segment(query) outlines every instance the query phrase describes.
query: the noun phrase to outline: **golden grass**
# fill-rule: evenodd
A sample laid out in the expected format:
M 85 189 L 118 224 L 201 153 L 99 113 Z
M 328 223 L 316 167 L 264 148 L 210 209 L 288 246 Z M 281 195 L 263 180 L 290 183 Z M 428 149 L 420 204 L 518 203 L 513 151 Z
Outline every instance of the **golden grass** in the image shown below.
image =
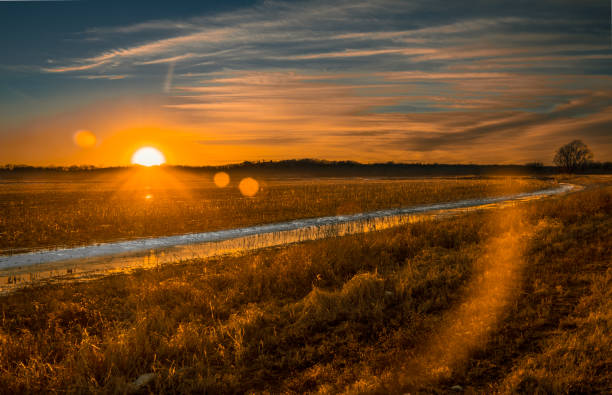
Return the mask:
M 33 287 L 0 297 L 0 393 L 52 391 L 77 393 L 133 391 L 133 381 L 150 372 L 152 380 L 139 391 L 237 393 L 253 392 L 388 393 L 449 391 L 452 386 L 481 393 L 542 392 L 604 392 L 610 388 L 612 328 L 610 309 L 612 238 L 612 188 L 594 189 L 498 212 L 475 213 L 443 221 L 420 223 L 386 231 L 311 242 L 234 257 L 184 262 L 88 282 Z M 444 369 L 422 381 L 422 372 L 409 368 L 422 361 Z M 459 329 L 475 333 L 456 336 Z M 482 322 L 470 325 L 472 317 Z
M 527 178 L 446 179 L 396 180 L 332 180 L 260 181 L 262 188 L 254 197 L 244 197 L 239 191 L 236 179 L 226 188 L 219 188 L 210 180 L 163 173 L 159 177 L 145 172 L 121 178 L 94 182 L 80 180 L 57 182 L 51 178 L 42 183 L 23 183 L 9 184 L 0 191 L 0 254 L 61 246 L 71 246 L 141 237 L 159 236 L 226 229 L 295 219 L 362 212 L 420 204 L 508 194 L 551 187 L 550 182 Z

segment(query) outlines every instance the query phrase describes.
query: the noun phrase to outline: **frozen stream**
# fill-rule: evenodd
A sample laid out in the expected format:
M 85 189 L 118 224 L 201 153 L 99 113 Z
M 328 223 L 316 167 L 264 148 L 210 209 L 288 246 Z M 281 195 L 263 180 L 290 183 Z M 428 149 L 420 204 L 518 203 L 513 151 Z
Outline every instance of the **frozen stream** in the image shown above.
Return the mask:
M 186 259 L 207 257 L 305 241 L 385 229 L 413 222 L 453 215 L 467 211 L 495 208 L 567 192 L 576 187 L 569 184 L 561 184 L 555 188 L 506 196 L 467 200 L 376 211 L 365 213 L 304 219 L 227 230 L 97 244 L 79 247 L 0 256 L 0 293 L 37 280 L 60 276 L 67 278 L 85 278 L 89 276 L 142 267 L 152 267 L 162 264 Z

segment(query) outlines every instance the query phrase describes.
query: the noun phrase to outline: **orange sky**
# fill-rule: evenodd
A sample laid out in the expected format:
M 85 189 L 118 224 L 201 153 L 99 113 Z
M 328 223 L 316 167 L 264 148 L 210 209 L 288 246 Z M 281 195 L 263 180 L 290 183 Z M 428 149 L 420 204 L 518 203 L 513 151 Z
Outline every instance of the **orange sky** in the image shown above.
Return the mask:
M 463 89 L 493 89 L 512 85 L 512 95 L 475 103 L 456 100 L 459 110 L 405 114 L 374 112 L 377 107 L 394 105 L 399 99 L 390 95 L 362 96 L 353 88 L 328 82 L 322 75 L 319 80 L 291 73 L 241 73 L 219 80 L 219 86 L 198 88 L 176 88 L 189 94 L 189 99 L 154 96 L 106 100 L 58 114 L 40 117 L 20 126 L 0 150 L 3 162 L 42 165 L 92 164 L 98 166 L 127 165 L 134 151 L 143 146 L 154 146 L 164 153 L 168 163 L 193 165 L 233 163 L 248 160 L 274 160 L 310 157 L 335 160 L 355 160 L 364 162 L 411 161 L 450 163 L 523 163 L 531 161 L 550 162 L 556 148 L 576 137 L 576 131 L 592 130 L 593 137 L 584 139 L 594 150 L 597 158 L 612 158 L 607 129 L 612 120 L 612 107 L 604 105 L 612 100 L 611 92 L 592 91 L 582 99 L 556 106 L 545 114 L 523 111 L 500 111 L 504 101 L 516 101 L 535 92 L 556 89 L 542 82 L 530 81 L 515 85 L 512 78 L 481 78 L 474 82 L 455 81 Z M 73 133 L 84 128 L 97 136 L 96 146 L 83 148 L 74 144 Z M 571 116 L 584 110 L 589 110 L 588 116 Z M 213 91 L 216 101 L 209 100 L 207 95 Z M 375 82 L 366 88 L 375 90 L 379 87 Z M 410 85 L 394 89 L 411 89 Z M 482 111 L 488 106 L 493 111 Z
M 609 44 L 607 17 L 603 18 L 597 2 L 570 3 L 558 0 L 526 9 L 506 4 L 480 5 L 477 11 L 453 4 L 410 3 L 392 0 L 374 0 L 366 2 L 340 1 L 332 5 L 317 2 L 236 4 L 219 12 L 210 7 L 198 14 L 168 10 L 169 16 L 146 17 L 126 5 L 131 22 L 120 23 L 102 11 L 95 23 L 80 22 L 84 26 L 57 31 L 30 23 L 32 40 L 21 44 L 19 34 L 2 38 L 15 48 L 10 59 L 0 59 L 0 164 L 62 165 L 85 164 L 100 166 L 127 165 L 136 149 L 151 145 L 164 153 L 169 164 L 210 165 L 247 161 L 307 158 L 369 162 L 508 163 L 551 162 L 557 147 L 581 138 L 601 161 L 612 161 L 612 83 Z M 56 17 L 80 15 L 94 5 L 59 5 Z M 95 146 L 75 145 L 74 133 L 86 129 L 96 136 Z M 34 46 L 44 39 L 48 48 Z

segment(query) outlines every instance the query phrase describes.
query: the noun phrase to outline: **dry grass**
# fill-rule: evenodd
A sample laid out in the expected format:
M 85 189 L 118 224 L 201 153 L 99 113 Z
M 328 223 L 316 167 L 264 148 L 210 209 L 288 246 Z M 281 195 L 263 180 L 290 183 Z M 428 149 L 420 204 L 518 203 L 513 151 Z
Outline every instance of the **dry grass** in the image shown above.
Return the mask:
M 128 392 L 136 389 L 130 384 L 144 373 L 154 373 L 153 380 L 139 391 L 237 393 L 253 392 L 322 393 L 354 392 L 399 393 L 406 391 L 444 392 L 459 384 L 463 390 L 488 393 L 535 392 L 605 392 L 610 388 L 612 328 L 610 304 L 612 241 L 612 188 L 591 189 L 564 197 L 530 203 L 519 210 L 471 214 L 449 220 L 417 224 L 375 233 L 312 242 L 235 257 L 185 262 L 130 274 L 120 274 L 90 282 L 33 287 L 0 298 L 0 392 L 9 393 L 49 391 L 79 393 L 102 392 Z M 418 381 L 409 367 L 422 360 L 447 367 L 442 374 Z M 457 348 L 456 328 L 467 329 L 466 348 Z M 485 324 L 466 325 L 466 321 L 481 314 Z M 504 270 L 488 273 L 500 262 Z M 489 296 L 495 296 L 493 302 L 482 304 Z M 445 351 L 454 352 L 447 361 Z M 499 283 L 501 287 L 482 287 Z
M 0 189 L 0 253 L 12 253 L 39 248 L 80 245 L 99 242 L 225 229 L 293 219 L 362 212 L 427 203 L 508 194 L 551 187 L 549 182 L 526 178 L 391 180 L 332 180 L 260 181 L 262 189 L 252 198 L 242 196 L 237 187 L 238 179 L 225 188 L 217 188 L 211 180 L 159 170 L 141 169 L 126 173 L 121 177 L 98 180 L 62 180 L 46 179 L 39 182 L 7 184 Z

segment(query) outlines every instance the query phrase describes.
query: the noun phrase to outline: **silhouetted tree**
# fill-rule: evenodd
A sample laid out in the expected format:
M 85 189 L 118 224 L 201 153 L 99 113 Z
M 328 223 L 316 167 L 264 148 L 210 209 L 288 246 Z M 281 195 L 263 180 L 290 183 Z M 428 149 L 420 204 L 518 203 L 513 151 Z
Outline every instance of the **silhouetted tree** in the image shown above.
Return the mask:
M 575 140 L 559 148 L 554 158 L 554 163 L 564 171 L 571 173 L 586 167 L 593 157 L 591 150 L 580 140 Z

